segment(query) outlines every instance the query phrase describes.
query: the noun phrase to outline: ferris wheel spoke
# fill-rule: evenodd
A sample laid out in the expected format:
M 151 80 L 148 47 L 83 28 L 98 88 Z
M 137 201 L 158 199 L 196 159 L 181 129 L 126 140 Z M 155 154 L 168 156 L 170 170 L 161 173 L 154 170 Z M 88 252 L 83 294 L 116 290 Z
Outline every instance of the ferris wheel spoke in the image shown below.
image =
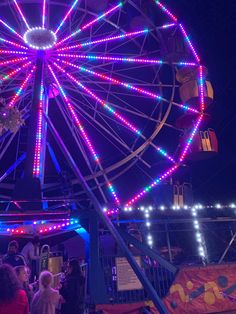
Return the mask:
M 25 46 L 19 44 L 13 41 L 10 41 L 5 39 L 1 37 L 0 38 L 0 43 L 3 43 L 11 45 L 16 47 L 19 48 L 26 50 L 27 50 L 29 49 Z
M 27 67 L 33 63 L 30 61 L 26 63 L 25 63 L 21 66 L 17 68 L 16 69 L 9 72 L 5 74 L 0 77 L 0 83 L 2 83 L 8 80 L 13 77 L 19 72 L 23 71 L 23 69 Z
M 134 32 L 126 33 L 120 35 L 108 37 L 101 38 L 97 40 L 91 41 L 70 46 L 57 49 L 55 50 L 57 51 L 61 51 L 70 50 L 76 48 L 80 48 L 97 44 L 105 43 L 110 41 L 119 40 L 117 39 L 131 38 L 135 36 L 146 34 L 148 33 L 148 30 L 146 29 L 138 31 Z
M 92 75 L 108 81 L 116 85 L 119 85 L 128 89 L 142 94 L 157 100 L 164 100 L 164 98 L 163 97 L 159 95 L 139 87 L 137 87 L 129 83 L 124 82 L 114 78 L 106 76 L 105 74 L 93 71 L 88 69 L 84 67 L 78 66 L 69 62 L 59 59 L 57 60 L 63 63 L 70 66 L 76 68 L 81 71 Z M 175 103 L 175 105 L 187 111 L 193 112 L 195 113 L 199 113 L 199 111 L 186 105 L 182 105 Z M 169 103 L 168 99 L 166 101 Z
M 104 122 L 104 124 L 100 123 L 95 117 L 88 113 L 86 110 L 82 109 L 82 106 L 76 105 L 77 100 L 75 98 L 74 103 L 75 107 L 78 111 L 82 113 L 85 118 L 85 116 L 90 120 L 87 120 L 90 125 L 95 128 L 97 125 L 97 132 L 101 133 L 102 136 L 116 149 L 125 157 L 127 157 L 127 153 L 131 154 L 135 153 L 133 149 L 128 145 L 127 144 L 111 126 L 110 121 L 106 122 L 108 117 L 103 114 L 102 112 L 98 112 L 97 114 Z M 135 155 L 137 159 L 141 161 L 147 168 L 151 168 L 150 164 L 146 161 L 139 155 Z M 88 102 L 88 106 L 90 109 L 90 103 L 85 97 L 85 101 Z M 113 122 L 117 123 L 115 120 L 110 117 L 108 118 Z M 122 146 L 123 150 L 120 149 Z M 119 147 L 116 145 L 119 144 Z M 107 136 L 105 134 L 106 132 Z
M 46 0 L 43 0 L 42 16 L 42 28 L 46 27 L 45 26 L 46 12 Z
M 88 148 L 92 154 L 93 158 L 94 158 L 95 162 L 99 163 L 99 158 L 92 145 L 88 136 L 81 123 L 74 110 L 74 109 L 64 91 L 64 90 L 58 80 L 51 66 L 49 64 L 48 66 L 49 70 L 55 81 L 60 91 L 62 97 L 66 103 L 74 120 L 79 128 L 84 140 L 86 143 Z
M 75 0 L 68 11 L 67 12 L 57 28 L 54 33 L 57 34 L 58 32 L 64 24 L 66 20 L 67 20 L 74 8 L 78 2 L 80 0 Z
M 67 75 L 65 76 L 67 76 L 81 88 L 87 92 L 93 98 L 107 110 L 119 120 L 127 127 L 137 134 L 139 135 L 140 133 L 140 131 L 134 126 L 125 118 L 119 113 L 117 112 L 109 105 L 105 101 L 101 99 L 89 89 L 79 82 L 75 77 L 71 75 L 62 68 L 55 62 L 53 62 L 54 66 L 55 66 L 61 71 Z
M 122 2 L 121 2 L 117 5 L 113 7 L 109 10 L 105 12 L 89 22 L 83 25 L 78 29 L 68 36 L 64 38 L 55 45 L 58 46 L 60 45 L 69 39 L 73 37 L 74 37 L 79 34 L 86 29 L 90 27 L 97 22 L 107 16 L 121 7 L 122 7 Z
M 78 146 L 79 150 L 81 153 L 86 163 L 88 168 L 93 176 L 94 174 L 94 172 L 92 168 L 91 164 L 83 146 L 79 138 L 78 137 L 78 130 L 77 128 L 73 129 L 71 125 L 71 116 L 68 112 L 68 111 L 67 107 L 63 108 L 65 107 L 61 106 L 57 98 L 55 98 L 55 100 L 61 113 L 65 120 L 67 125 L 73 136 L 75 141 Z M 97 178 L 95 178 L 95 182 L 98 187 L 101 194 L 104 202 L 107 203 L 107 199 L 99 183 Z
M 0 63 L 0 67 L 1 66 L 11 65 L 17 63 L 27 60 L 28 60 L 28 57 L 24 57 L 20 58 L 16 58 L 5 61 L 1 61 Z
M 0 49 L 0 54 L 9 55 L 13 54 L 22 55 L 28 55 L 29 57 L 29 53 L 24 51 L 9 50 Z
M 175 165 L 169 169 L 163 174 L 161 175 L 157 178 L 151 183 L 143 189 L 127 202 L 125 206 L 130 206 L 137 202 L 139 200 L 143 197 L 155 187 L 160 184 L 160 183 L 171 175 L 178 167 L 178 165 Z
M 17 36 L 22 40 L 23 40 L 23 37 L 18 33 L 13 29 L 15 28 L 13 28 L 4 21 L 1 19 L 0 18 L 0 23 L 5 26 L 9 31 L 10 29 L 10 32 L 15 34 Z
M 30 71 L 30 72 L 27 76 L 23 82 L 20 87 L 15 94 L 15 95 L 12 99 L 10 103 L 8 104 L 8 108 L 12 108 L 15 105 L 23 90 L 25 90 L 34 72 L 36 67 L 34 65 L 33 67 Z
M 31 29 L 30 28 L 26 19 L 22 11 L 21 10 L 20 6 L 19 5 L 16 0 L 13 0 L 17 9 L 17 10 L 19 13 L 21 17 L 27 28 L 27 29 Z
M 89 137 L 77 115 L 74 109 L 59 82 L 55 74 L 50 65 L 48 65 L 50 71 L 54 79 L 57 84 L 63 98 L 66 103 L 77 126 L 78 126 L 83 138 L 87 145 L 90 151 L 99 167 L 102 172 L 103 170 L 100 160 L 93 146 Z M 105 174 L 104 176 L 107 182 L 107 186 L 115 201 L 116 205 L 119 205 L 120 203 L 114 188 L 111 182 L 109 182 Z

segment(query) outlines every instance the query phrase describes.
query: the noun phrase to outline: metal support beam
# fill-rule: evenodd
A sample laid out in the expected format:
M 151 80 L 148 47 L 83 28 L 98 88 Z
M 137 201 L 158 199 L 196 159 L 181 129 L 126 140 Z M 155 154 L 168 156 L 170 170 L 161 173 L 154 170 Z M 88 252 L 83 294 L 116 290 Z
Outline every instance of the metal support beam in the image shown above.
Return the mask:
M 236 232 L 235 232 L 232 237 L 226 248 L 219 261 L 218 260 L 218 264 L 221 264 L 223 260 L 229 249 L 235 240 L 236 238 Z
M 2 182 L 16 167 L 25 159 L 26 155 L 26 153 L 23 153 L 19 159 L 11 166 L 10 167 L 0 178 L 0 182 Z
M 169 314 L 164 304 L 156 292 L 152 285 L 143 272 L 133 257 L 127 246 L 117 230 L 107 216 L 105 216 L 103 212 L 102 207 L 84 179 L 83 175 L 75 162 L 57 131 L 48 117 L 46 117 L 49 127 L 59 146 L 68 162 L 79 180 L 80 180 L 81 185 L 93 204 L 94 208 L 103 224 L 105 225 L 113 236 L 122 251 L 142 284 L 148 295 L 160 313 L 161 314 Z
M 95 304 L 104 304 L 109 303 L 109 300 L 107 294 L 105 282 L 104 273 L 101 266 L 99 250 L 99 233 L 98 226 L 99 226 L 97 214 L 93 213 L 94 214 L 90 215 L 89 222 L 90 245 L 89 252 L 89 287 L 91 299 L 91 302 Z
M 134 237 L 121 228 L 118 228 L 119 233 L 120 233 L 125 240 L 127 240 L 128 243 L 132 244 L 143 253 L 145 254 L 143 255 L 147 255 L 153 259 L 158 261 L 159 264 L 169 271 L 174 274 L 178 271 L 177 267 L 174 266 L 163 258 L 153 250 L 139 241 Z

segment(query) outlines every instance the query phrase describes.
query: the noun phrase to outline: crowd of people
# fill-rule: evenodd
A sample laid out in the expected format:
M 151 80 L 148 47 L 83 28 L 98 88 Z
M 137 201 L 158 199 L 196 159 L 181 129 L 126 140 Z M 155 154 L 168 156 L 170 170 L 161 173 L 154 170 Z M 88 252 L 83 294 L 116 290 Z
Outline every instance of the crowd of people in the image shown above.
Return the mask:
M 39 251 L 36 250 L 39 248 L 39 239 L 35 238 L 32 242 L 24 247 L 21 255 L 19 252 L 19 246 L 17 241 L 11 241 L 8 246 L 7 254 L 3 258 L 0 267 L 0 314 L 82 314 L 84 311 L 84 294 L 85 280 L 80 267 L 78 260 L 74 259 L 68 261 L 64 276 L 58 286 L 55 288 L 53 274 L 46 270 L 41 272 L 37 281 L 35 281 L 36 277 L 31 275 L 32 270 L 34 273 L 34 261 L 39 260 Z

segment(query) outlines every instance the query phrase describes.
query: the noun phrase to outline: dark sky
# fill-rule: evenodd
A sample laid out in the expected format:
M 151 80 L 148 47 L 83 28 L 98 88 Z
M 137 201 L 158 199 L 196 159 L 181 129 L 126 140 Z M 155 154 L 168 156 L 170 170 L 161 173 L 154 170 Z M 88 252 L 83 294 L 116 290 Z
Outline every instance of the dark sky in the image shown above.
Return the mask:
M 235 99 L 236 95 L 235 79 L 236 73 L 235 51 L 236 11 L 236 1 L 230 0 L 170 0 L 165 2 L 183 23 L 190 34 L 193 41 L 201 57 L 202 64 L 206 65 L 209 71 L 209 77 L 215 91 L 214 102 L 209 111 L 212 117 L 209 126 L 215 130 L 219 141 L 219 153 L 215 158 L 195 163 L 191 165 L 191 169 L 195 198 L 197 200 L 212 203 L 219 201 L 227 203 L 236 199 L 236 142 L 235 138 L 236 134 L 236 103 Z

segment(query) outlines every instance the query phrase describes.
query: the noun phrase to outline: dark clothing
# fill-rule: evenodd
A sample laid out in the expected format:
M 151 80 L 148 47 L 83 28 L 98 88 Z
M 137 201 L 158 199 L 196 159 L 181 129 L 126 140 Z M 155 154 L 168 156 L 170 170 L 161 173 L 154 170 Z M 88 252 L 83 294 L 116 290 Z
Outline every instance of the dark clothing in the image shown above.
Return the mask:
M 84 293 L 85 281 L 84 277 L 78 274 L 68 274 L 60 290 L 60 294 L 62 295 L 65 300 L 65 302 L 62 306 L 61 313 L 64 314 L 81 314 L 83 313 L 84 303 Z
M 17 266 L 20 266 L 25 265 L 24 258 L 19 254 L 6 254 L 3 258 L 2 262 L 6 264 L 8 264 L 12 266 L 13 268 Z

